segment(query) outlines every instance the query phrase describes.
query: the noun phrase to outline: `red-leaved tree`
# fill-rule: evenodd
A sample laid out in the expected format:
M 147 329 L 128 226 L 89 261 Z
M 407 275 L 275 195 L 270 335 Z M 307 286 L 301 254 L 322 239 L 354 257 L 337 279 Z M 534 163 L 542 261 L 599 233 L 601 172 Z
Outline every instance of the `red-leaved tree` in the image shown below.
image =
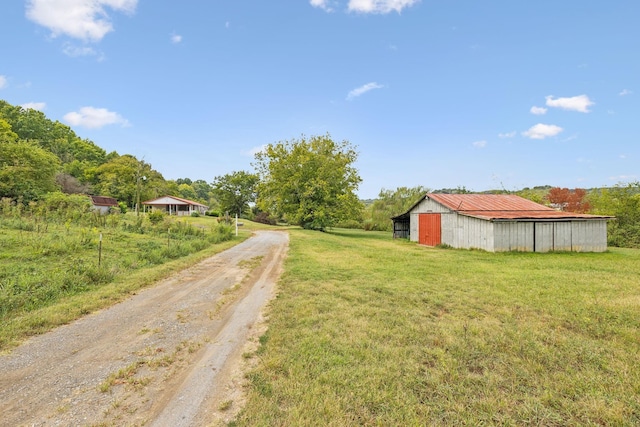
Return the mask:
M 547 201 L 554 207 L 558 208 L 563 211 L 579 213 L 585 213 L 589 211 L 591 207 L 589 203 L 585 198 L 587 193 L 586 190 L 577 188 L 573 190 L 566 188 L 555 187 L 550 189 L 548 194 L 546 197 Z

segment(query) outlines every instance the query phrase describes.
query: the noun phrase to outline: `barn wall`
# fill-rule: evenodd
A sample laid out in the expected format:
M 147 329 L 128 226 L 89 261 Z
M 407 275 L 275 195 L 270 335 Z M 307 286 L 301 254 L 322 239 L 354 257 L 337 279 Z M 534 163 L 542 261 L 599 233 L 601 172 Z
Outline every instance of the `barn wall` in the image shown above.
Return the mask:
M 572 221 L 572 250 L 579 252 L 603 252 L 607 250 L 607 220 L 591 220 L 589 221 Z
M 430 199 L 424 199 L 410 211 L 410 240 L 417 242 L 418 240 L 418 215 L 421 213 L 440 213 L 447 214 L 452 212 L 449 209 Z M 442 241 L 444 242 L 445 228 L 443 224 L 442 230 L 443 234 Z M 444 222 L 447 215 L 442 215 L 442 221 Z
M 533 223 L 529 222 L 522 222 L 514 221 L 512 222 L 494 222 L 494 249 L 496 252 L 505 251 L 512 251 L 529 252 L 533 251 L 534 242 L 533 237 Z
M 572 222 L 554 222 L 553 241 L 553 251 L 572 251 L 573 241 L 573 227 Z
M 454 213 L 450 215 L 443 215 L 442 220 L 442 243 L 448 244 L 455 248 L 471 249 L 472 248 L 493 251 L 494 242 L 493 233 L 493 223 L 487 220 L 469 217 Z

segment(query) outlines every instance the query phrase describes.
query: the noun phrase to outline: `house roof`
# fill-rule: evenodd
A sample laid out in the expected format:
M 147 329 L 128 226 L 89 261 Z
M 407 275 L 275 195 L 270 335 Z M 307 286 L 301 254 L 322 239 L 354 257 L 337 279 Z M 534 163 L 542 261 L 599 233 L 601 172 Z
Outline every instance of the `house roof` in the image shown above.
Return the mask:
M 118 203 L 116 199 L 111 197 L 103 196 L 89 196 L 94 206 L 118 206 Z
M 407 214 L 426 198 L 433 200 L 461 215 L 491 220 L 534 219 L 607 219 L 612 217 L 559 211 L 516 195 L 494 194 L 437 194 L 427 194 L 411 207 L 406 213 L 394 218 L 399 218 Z
M 142 202 L 143 205 L 165 205 L 169 204 L 184 205 L 201 206 L 206 208 L 207 206 L 198 202 L 173 196 L 166 195 L 168 196 L 163 196 L 158 198 Z M 170 201 L 166 199 L 172 199 Z

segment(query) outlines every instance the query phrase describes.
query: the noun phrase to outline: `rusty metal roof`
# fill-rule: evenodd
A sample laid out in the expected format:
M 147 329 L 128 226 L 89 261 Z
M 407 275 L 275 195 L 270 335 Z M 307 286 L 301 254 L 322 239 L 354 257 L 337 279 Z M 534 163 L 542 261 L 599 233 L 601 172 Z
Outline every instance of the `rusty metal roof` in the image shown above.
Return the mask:
M 606 219 L 612 217 L 558 211 L 554 209 L 515 195 L 493 194 L 427 194 L 424 198 L 429 198 L 462 215 L 492 220 L 527 219 L 548 219 L 552 220 L 567 219 Z
M 117 200 L 115 198 L 104 196 L 90 196 L 91 199 L 94 206 L 118 206 Z
M 518 219 L 522 220 L 531 219 L 549 220 L 576 219 L 610 219 L 615 217 L 566 212 L 557 210 L 534 202 L 516 195 L 500 194 L 451 194 L 429 193 L 422 197 L 404 213 L 390 218 L 394 220 L 408 220 L 410 212 L 425 199 L 429 198 L 459 214 L 489 220 L 513 220 Z

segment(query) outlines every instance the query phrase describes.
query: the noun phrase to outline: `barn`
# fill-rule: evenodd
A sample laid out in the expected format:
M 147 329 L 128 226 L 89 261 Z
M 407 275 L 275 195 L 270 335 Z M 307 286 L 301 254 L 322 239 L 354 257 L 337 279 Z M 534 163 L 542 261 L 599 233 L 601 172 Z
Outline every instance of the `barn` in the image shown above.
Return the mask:
M 408 238 L 421 244 L 433 246 L 445 244 L 455 248 L 480 249 L 492 252 L 511 251 L 545 252 L 554 251 L 601 252 L 607 251 L 607 221 L 612 217 L 563 212 L 514 195 L 476 194 L 426 194 L 406 212 L 393 218 L 394 228 L 394 237 Z

